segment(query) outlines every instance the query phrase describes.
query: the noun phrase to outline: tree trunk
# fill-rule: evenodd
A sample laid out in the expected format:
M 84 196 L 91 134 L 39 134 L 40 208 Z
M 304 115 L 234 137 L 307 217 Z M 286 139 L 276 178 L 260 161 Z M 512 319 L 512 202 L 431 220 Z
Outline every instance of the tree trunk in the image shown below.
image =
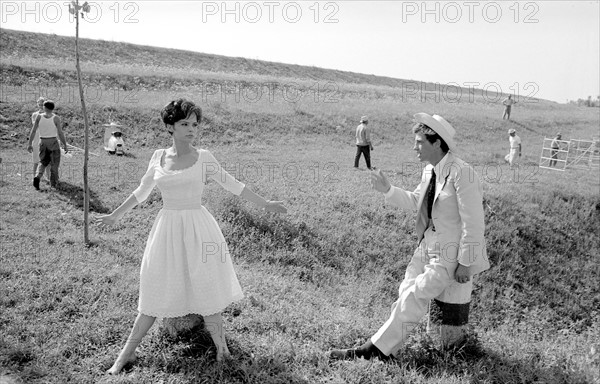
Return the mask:
M 89 128 L 88 119 L 84 97 L 83 87 L 81 78 L 81 74 L 79 56 L 78 38 L 79 36 L 79 11 L 77 8 L 75 13 L 76 25 L 76 66 L 80 97 L 83 115 L 84 117 L 84 157 L 83 174 L 84 204 L 84 241 L 85 245 L 90 245 L 89 238 L 89 198 L 88 175 L 88 169 L 89 147 L 88 143 L 89 135 Z M 79 5 L 78 0 L 76 2 L 77 6 Z

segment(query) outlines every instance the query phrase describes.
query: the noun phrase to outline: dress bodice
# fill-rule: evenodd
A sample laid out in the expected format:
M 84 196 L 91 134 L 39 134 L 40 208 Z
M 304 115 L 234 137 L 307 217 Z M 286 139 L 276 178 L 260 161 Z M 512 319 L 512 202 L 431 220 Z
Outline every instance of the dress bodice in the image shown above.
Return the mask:
M 160 189 L 163 202 L 163 209 L 198 209 L 202 207 L 201 200 L 206 183 L 211 178 L 233 194 L 240 195 L 245 186 L 224 170 L 219 163 L 208 150 L 198 150 L 199 155 L 197 161 L 190 167 L 180 170 L 171 171 L 164 169 L 160 162 L 165 150 L 156 150 L 150 162 L 148 169 L 141 182 L 140 186 L 133 192 L 139 203 L 146 200 L 155 185 Z

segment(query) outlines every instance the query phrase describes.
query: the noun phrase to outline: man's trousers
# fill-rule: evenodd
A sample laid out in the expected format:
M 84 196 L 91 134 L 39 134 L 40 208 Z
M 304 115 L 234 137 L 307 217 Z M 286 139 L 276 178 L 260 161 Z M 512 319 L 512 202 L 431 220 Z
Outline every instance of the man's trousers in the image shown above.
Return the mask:
M 59 177 L 59 169 L 61 153 L 59 143 L 56 138 L 43 138 L 40 140 L 39 153 L 40 162 L 37 169 L 37 175 L 34 175 L 35 177 L 42 178 L 45 171 L 46 167 L 50 166 L 51 177 L 50 178 L 51 184 L 54 188 L 58 185 Z
M 354 167 L 357 168 L 359 167 L 359 161 L 362 153 L 363 156 L 364 155 L 365 160 L 367 167 L 367 168 L 371 169 L 370 147 L 369 145 L 357 145 L 357 151 L 355 157 L 354 163 Z
M 390 317 L 378 331 L 370 338 L 374 345 L 386 355 L 396 354 L 400 349 L 412 331 L 427 312 L 432 299 L 436 299 L 441 305 L 443 312 L 442 321 L 456 323 L 458 327 L 468 322 L 468 312 L 473 284 L 472 279 L 468 283 L 460 284 L 453 277 L 458 264 L 456 258 L 443 255 L 435 232 L 431 227 L 426 230 L 424 238 L 414 253 L 405 273 L 405 277 L 399 288 L 398 300 L 392 304 Z

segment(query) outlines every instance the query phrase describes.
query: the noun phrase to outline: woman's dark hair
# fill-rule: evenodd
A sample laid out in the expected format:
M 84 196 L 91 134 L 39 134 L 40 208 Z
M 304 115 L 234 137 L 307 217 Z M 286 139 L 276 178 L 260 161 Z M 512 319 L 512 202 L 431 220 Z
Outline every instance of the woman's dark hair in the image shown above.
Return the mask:
M 436 140 L 440 140 L 440 147 L 442 152 L 446 153 L 450 150 L 447 144 L 433 129 L 428 126 L 424 124 L 420 123 L 413 127 L 413 133 L 416 134 L 420 133 L 424 135 L 427 140 L 432 144 L 436 143 Z
M 201 121 L 202 112 L 200 107 L 196 106 L 193 102 L 182 98 L 181 99 L 175 100 L 166 105 L 161 112 L 161 117 L 165 125 L 173 125 L 177 122 L 184 119 L 188 118 L 192 114 L 196 114 L 197 122 Z

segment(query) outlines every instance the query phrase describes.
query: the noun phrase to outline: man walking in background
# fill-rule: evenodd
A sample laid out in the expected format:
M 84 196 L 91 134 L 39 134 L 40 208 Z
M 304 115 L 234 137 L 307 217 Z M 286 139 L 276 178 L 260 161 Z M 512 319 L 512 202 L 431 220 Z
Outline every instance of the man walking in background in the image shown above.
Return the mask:
M 354 164 L 354 168 L 359 168 L 359 161 L 362 153 L 364 155 L 365 161 L 368 169 L 371 169 L 371 165 L 370 152 L 373 148 L 370 137 L 370 134 L 368 126 L 368 116 L 362 116 L 360 122 L 356 130 L 356 143 L 357 149 Z
M 33 185 L 37 191 L 39 188 L 40 181 L 45 171 L 46 167 L 50 166 L 51 171 L 51 187 L 55 188 L 59 188 L 59 169 L 61 153 L 58 137 L 63 145 L 65 153 L 69 153 L 65 137 L 63 132 L 61 119 L 53 113 L 55 106 L 54 102 L 48 99 L 43 103 L 44 113 L 37 115 L 36 120 L 30 134 L 28 145 L 28 151 L 33 153 L 33 140 L 39 130 L 40 139 L 39 152 L 40 163 L 38 167 L 37 172 L 33 179 Z
M 510 145 L 509 153 L 505 157 L 505 161 L 509 162 L 510 168 L 517 165 L 520 159 L 521 155 L 522 146 L 520 137 L 516 135 L 516 129 L 508 129 L 509 137 L 509 147 Z
M 37 132 L 33 140 L 32 144 L 33 148 L 32 155 L 33 170 L 32 171 L 33 177 L 35 177 L 40 160 L 39 155 L 39 147 L 40 141 L 39 136 L 39 132 Z M 32 127 L 35 123 L 38 115 L 44 114 L 44 109 L 43 105 L 45 98 L 40 96 L 37 101 L 38 110 L 32 113 L 31 119 Z M 51 176 L 50 172 L 50 168 L 46 168 L 46 179 L 45 181 L 49 182 Z
M 454 346 L 464 340 L 473 285 L 472 276 L 489 268 L 484 237 L 484 218 L 482 188 L 479 177 L 470 165 L 454 155 L 454 128 L 441 116 L 419 113 L 414 116 L 417 124 L 413 128 L 417 158 L 426 165 L 423 171 L 421 182 L 414 191 L 392 186 L 380 169 L 371 173 L 371 181 L 374 189 L 384 194 L 386 202 L 407 210 L 417 211 L 416 230 L 418 245 L 405 272 L 405 276 L 399 288 L 398 298 L 392 305 L 390 317 L 368 341 L 358 348 L 330 351 L 330 359 L 378 358 L 385 359 L 399 351 L 409 335 L 426 313 L 432 299 L 441 312 L 442 338 L 446 347 Z

